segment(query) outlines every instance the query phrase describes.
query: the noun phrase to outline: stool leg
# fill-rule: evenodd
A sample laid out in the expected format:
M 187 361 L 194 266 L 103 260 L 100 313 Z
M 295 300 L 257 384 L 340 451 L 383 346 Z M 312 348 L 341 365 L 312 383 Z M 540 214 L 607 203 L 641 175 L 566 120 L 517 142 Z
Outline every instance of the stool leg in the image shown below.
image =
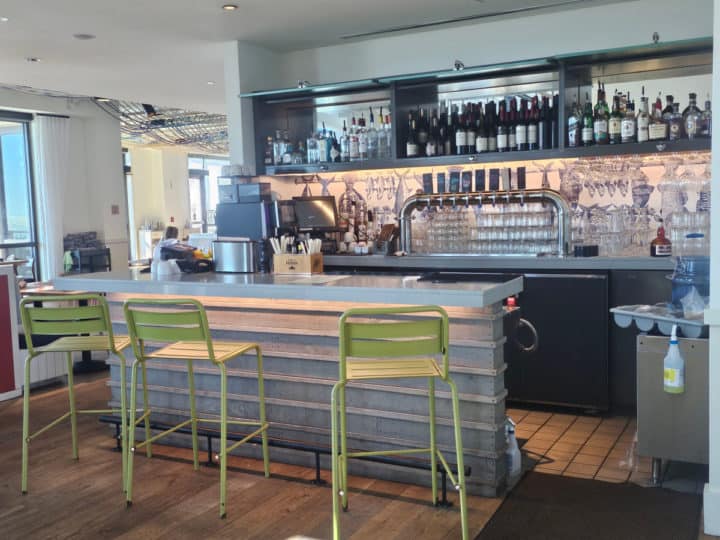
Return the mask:
M 127 407 L 126 364 L 126 360 L 124 356 L 121 352 L 117 352 L 116 355 L 120 362 L 120 398 L 121 420 L 121 448 L 122 470 L 122 475 L 123 491 L 126 491 L 127 475 L 127 455 L 128 451 L 127 440 L 127 416 L 128 412 Z
M 66 356 L 68 375 L 68 393 L 70 409 L 71 432 L 72 442 L 72 453 L 73 459 L 77 460 L 79 459 L 78 446 L 77 421 L 77 416 L 74 391 L 73 368 L 72 352 L 67 352 Z
M 461 517 L 462 536 L 463 540 L 469 539 L 468 525 L 466 492 L 465 477 L 461 431 L 461 420 L 459 406 L 459 399 L 456 385 L 449 377 L 446 381 L 450 386 L 452 397 L 454 430 L 456 451 L 456 458 L 458 473 L 458 486 L 455 488 L 459 490 Z
M 226 479 L 227 457 L 227 381 L 226 366 L 220 363 L 221 377 L 221 426 L 220 449 L 220 519 L 226 518 Z
M 429 396 L 430 436 L 430 444 L 431 454 L 430 458 L 431 464 L 431 473 L 432 501 L 433 505 L 437 505 L 437 458 L 436 435 L 436 419 L 435 396 L 435 381 L 434 377 L 428 377 Z
M 266 418 L 265 399 L 263 369 L 263 361 L 260 347 L 256 347 L 257 361 L 258 385 L 258 392 L 260 419 L 261 425 L 265 426 L 267 422 Z M 262 449 L 264 465 L 264 473 L 266 477 L 270 477 L 269 459 L 268 436 L 267 429 L 262 432 Z
M 341 452 L 340 457 L 341 489 L 343 494 L 342 497 L 342 506 L 345 511 L 348 507 L 348 492 L 347 469 L 347 452 L 346 421 L 346 387 L 343 385 L 340 389 L 340 422 Z
M 147 374 L 145 362 L 141 363 L 142 374 L 143 396 L 143 412 L 147 412 L 150 408 L 147 387 Z M 146 416 L 144 421 L 145 433 L 145 440 L 148 441 L 151 437 L 150 421 L 149 416 Z M 152 452 L 151 443 L 146 444 L 146 454 L 148 458 L 152 458 Z
M 28 477 L 29 445 L 29 416 L 30 394 L 30 380 L 31 362 L 34 356 L 28 355 L 25 361 L 25 379 L 23 393 L 23 425 L 22 448 L 22 481 L 21 490 L 22 494 L 26 494 L 28 489 Z
M 194 470 L 199 470 L 199 461 L 198 444 L 197 427 L 198 425 L 197 418 L 194 377 L 192 360 L 187 360 L 189 393 L 191 416 L 192 444 L 193 452 L 193 464 Z
M 129 506 L 132 504 L 133 475 L 133 469 L 135 449 L 134 447 L 135 441 L 136 420 L 137 400 L 137 375 L 138 361 L 137 359 L 132 363 L 130 394 L 130 410 L 128 431 L 127 452 L 127 467 L 126 490 L 126 505 Z
M 333 540 L 340 540 L 340 499 L 342 490 L 340 486 L 340 477 L 338 447 L 338 439 L 339 435 L 337 421 L 338 412 L 337 395 L 344 383 L 337 383 L 333 388 L 331 394 L 331 459 L 332 481 L 333 530 Z

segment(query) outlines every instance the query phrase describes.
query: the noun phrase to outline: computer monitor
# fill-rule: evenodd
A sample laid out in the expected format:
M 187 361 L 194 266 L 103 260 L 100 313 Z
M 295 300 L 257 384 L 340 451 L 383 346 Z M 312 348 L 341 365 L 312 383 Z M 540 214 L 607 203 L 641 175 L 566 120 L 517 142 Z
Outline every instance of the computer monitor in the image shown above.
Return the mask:
M 319 196 L 317 197 L 297 197 L 293 198 L 295 205 L 295 216 L 298 230 L 303 231 L 307 231 L 328 232 L 337 230 L 337 211 L 335 198 L 332 196 Z

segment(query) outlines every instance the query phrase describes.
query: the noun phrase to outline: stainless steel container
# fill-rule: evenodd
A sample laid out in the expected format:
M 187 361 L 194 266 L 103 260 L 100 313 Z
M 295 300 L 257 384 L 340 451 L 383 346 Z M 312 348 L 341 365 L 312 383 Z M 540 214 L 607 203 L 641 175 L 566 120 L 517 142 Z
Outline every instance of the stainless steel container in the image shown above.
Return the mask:
M 213 259 L 216 272 L 241 273 L 254 273 L 258 271 L 257 243 L 253 241 L 221 241 L 213 241 Z

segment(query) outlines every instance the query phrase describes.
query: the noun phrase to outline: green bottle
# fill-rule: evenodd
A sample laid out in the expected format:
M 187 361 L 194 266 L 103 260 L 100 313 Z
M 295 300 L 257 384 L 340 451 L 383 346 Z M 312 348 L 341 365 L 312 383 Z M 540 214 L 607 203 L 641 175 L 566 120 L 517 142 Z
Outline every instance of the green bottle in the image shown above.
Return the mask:
M 594 139 L 594 125 L 592 105 L 587 95 L 586 96 L 586 101 L 583 114 L 582 121 L 581 139 L 583 146 L 589 146 L 593 145 Z

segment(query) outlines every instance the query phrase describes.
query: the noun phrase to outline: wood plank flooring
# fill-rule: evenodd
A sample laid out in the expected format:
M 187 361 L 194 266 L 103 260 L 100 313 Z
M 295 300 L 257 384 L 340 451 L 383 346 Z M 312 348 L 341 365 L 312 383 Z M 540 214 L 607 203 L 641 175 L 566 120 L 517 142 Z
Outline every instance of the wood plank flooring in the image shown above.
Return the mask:
M 71 457 L 69 424 L 57 427 L 33 440 L 30 450 L 29 494 L 20 496 L 22 401 L 0 402 L 0 520 L 0 537 L 7 540 L 34 538 L 74 538 L 175 539 L 194 538 L 283 539 L 298 535 L 320 539 L 331 538 L 331 497 L 329 486 L 318 487 L 309 482 L 315 475 L 312 469 L 271 462 L 271 479 L 263 478 L 261 461 L 233 458 L 228 473 L 228 516 L 224 521 L 218 518 L 219 477 L 217 469 L 202 466 L 198 472 L 192 471 L 191 451 L 154 444 L 154 458 L 149 460 L 139 453 L 135 460 L 134 505 L 126 510 L 120 479 L 120 463 L 109 428 L 90 415 L 79 417 L 80 459 L 77 463 Z M 459 508 L 433 508 L 429 503 L 429 488 L 357 477 L 350 477 L 350 509 L 341 517 L 344 539 L 460 539 Z M 67 393 L 64 387 L 32 393 L 31 428 L 43 425 L 64 412 L 67 406 Z M 95 378 L 75 384 L 79 408 L 104 408 L 110 395 L 104 379 Z M 501 499 L 469 497 L 471 539 L 479 532 L 501 503 Z M 323 478 L 329 481 L 329 471 L 323 471 Z

